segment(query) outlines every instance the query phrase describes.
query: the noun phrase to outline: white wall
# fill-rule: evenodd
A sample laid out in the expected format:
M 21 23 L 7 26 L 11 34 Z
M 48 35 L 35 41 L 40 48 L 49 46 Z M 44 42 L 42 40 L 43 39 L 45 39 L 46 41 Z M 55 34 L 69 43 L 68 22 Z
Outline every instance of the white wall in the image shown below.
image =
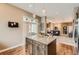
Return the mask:
M 23 42 L 22 35 L 22 29 L 23 31 L 22 22 L 23 16 L 31 15 L 27 13 L 29 12 L 25 12 L 21 10 L 18 8 L 11 6 L 8 4 L 0 4 L 0 42 L 5 43 L 3 44 L 10 46 L 8 47 L 13 46 L 14 46 Z M 19 23 L 19 28 L 9 28 L 8 25 L 8 21 L 15 21 Z

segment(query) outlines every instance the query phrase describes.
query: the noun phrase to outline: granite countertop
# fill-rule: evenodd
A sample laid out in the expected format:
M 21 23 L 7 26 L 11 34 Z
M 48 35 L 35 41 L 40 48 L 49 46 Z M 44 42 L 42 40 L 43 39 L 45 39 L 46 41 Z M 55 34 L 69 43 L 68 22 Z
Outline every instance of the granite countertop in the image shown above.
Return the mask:
M 51 37 L 39 35 L 27 35 L 26 37 L 30 39 L 34 40 L 47 45 L 51 43 L 54 39 L 55 41 L 55 37 L 49 36 Z
M 48 36 L 36 35 L 27 35 L 26 37 L 33 40 L 43 43 L 47 45 L 51 43 L 52 41 L 56 39 L 57 41 L 57 43 L 62 43 L 67 45 L 76 46 L 75 43 L 74 39 L 72 38 L 71 38 L 64 36 L 55 36 L 51 37 L 53 36 Z

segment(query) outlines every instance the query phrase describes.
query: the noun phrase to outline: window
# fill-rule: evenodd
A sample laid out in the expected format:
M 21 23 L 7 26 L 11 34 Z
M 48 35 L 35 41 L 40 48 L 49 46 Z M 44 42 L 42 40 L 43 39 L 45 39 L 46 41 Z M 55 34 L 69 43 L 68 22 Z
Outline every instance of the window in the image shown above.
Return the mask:
M 31 28 L 31 32 L 36 33 L 37 33 L 37 24 L 35 23 L 30 24 L 32 25 Z
M 29 32 L 32 33 L 37 33 L 37 28 L 38 30 L 37 24 L 35 20 L 34 20 L 30 23 L 29 24 Z

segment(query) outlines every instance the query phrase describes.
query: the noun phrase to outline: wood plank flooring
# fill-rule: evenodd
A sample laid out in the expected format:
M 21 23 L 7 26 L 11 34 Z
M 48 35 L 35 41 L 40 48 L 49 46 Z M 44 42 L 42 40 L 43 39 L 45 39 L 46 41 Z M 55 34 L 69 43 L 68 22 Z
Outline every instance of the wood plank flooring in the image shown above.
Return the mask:
M 62 44 L 58 44 L 57 47 L 57 55 L 75 55 L 76 53 L 76 47 L 75 47 L 68 45 Z
M 57 47 L 57 55 L 75 55 L 76 53 L 76 48 L 75 48 L 72 46 L 67 45 L 63 44 L 58 44 Z M 14 48 L 0 53 L 0 55 L 28 55 L 30 54 L 26 52 L 28 51 L 27 48 L 25 53 L 25 49 L 24 46 L 20 46 L 15 48 Z
M 19 47 L 14 48 L 0 53 L 0 55 L 25 55 L 24 48 L 23 46 L 19 46 Z
M 0 44 L 0 50 L 6 49 L 7 47 L 7 46 L 1 43 Z

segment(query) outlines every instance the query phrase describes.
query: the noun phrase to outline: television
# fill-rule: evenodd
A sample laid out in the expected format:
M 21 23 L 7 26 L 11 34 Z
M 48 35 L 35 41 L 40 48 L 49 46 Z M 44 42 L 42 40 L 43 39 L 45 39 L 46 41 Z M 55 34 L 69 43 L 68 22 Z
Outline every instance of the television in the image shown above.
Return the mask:
M 19 26 L 18 22 L 10 22 L 9 20 L 8 25 L 8 27 L 14 28 L 18 28 Z

